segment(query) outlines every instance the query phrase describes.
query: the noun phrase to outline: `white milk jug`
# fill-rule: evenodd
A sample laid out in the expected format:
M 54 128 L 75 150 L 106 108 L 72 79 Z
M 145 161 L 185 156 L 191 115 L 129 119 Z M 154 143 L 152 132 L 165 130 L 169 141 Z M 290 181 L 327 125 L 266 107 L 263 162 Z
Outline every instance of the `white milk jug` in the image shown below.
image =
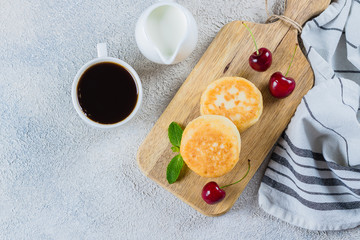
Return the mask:
M 151 6 L 144 11 L 137 22 L 135 34 L 137 44 L 140 50 L 145 57 L 154 62 L 161 64 L 174 64 L 180 62 L 190 55 L 196 45 L 198 37 L 198 31 L 196 22 L 189 10 L 171 0 L 162 1 Z

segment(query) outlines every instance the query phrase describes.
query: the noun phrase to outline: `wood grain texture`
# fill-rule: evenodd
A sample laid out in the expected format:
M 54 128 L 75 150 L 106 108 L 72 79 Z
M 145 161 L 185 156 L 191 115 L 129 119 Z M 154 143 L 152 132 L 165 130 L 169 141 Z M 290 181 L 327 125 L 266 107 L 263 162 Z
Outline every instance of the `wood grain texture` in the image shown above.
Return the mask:
M 285 74 L 297 42 L 297 31 L 281 21 L 277 21 L 270 24 L 260 24 L 245 22 L 253 31 L 259 47 L 267 47 L 273 54 L 273 64 L 265 73 L 260 73 L 253 70 L 249 67 L 248 59 L 254 50 L 254 46 L 251 38 L 242 21 L 234 21 L 224 26 L 220 31 L 154 126 L 138 150 L 137 161 L 144 174 L 174 194 L 188 204 L 205 215 L 214 216 L 223 214 L 231 208 L 279 137 L 289 122 L 302 98 L 313 85 L 313 74 L 309 64 L 301 51 L 296 52 L 293 64 L 288 76 L 293 77 L 297 84 L 295 90 L 289 97 L 280 100 L 272 97 L 268 89 L 268 82 L 272 73 L 279 71 Z M 263 113 L 259 121 L 253 126 L 241 134 L 242 145 L 239 161 L 233 170 L 224 176 L 215 179 L 200 177 L 185 166 L 178 181 L 170 186 L 166 181 L 166 169 L 169 162 L 175 154 L 171 150 L 171 145 L 168 139 L 167 132 L 169 124 L 173 121 L 177 122 L 184 127 L 192 120 L 200 115 L 199 111 L 201 94 L 212 81 L 224 76 L 241 76 L 251 81 L 259 88 L 263 95 L 264 107 Z M 202 187 L 208 182 L 214 180 L 221 186 L 236 181 L 247 171 L 247 159 L 251 159 L 251 168 L 248 176 L 240 183 L 226 188 L 227 197 L 216 205 L 208 205 L 201 198 Z M 307 19 L 322 11 L 329 4 L 329 0 L 312 1 L 308 0 L 290 0 L 285 12 L 289 17 L 293 16 L 297 19 Z

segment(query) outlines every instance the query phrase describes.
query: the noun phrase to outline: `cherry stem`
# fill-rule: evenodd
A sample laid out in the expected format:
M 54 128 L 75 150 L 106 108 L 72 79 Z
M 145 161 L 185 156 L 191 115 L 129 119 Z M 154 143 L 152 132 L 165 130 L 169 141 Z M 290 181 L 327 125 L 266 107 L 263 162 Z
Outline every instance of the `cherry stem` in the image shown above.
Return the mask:
M 247 29 L 251 35 L 255 46 L 257 55 L 259 55 L 259 51 L 254 37 L 252 32 L 244 22 L 243 24 Z
M 221 189 L 232 185 L 236 184 L 240 182 L 248 175 L 250 169 L 251 163 L 250 165 L 250 160 L 248 160 L 248 168 L 246 174 L 239 180 L 233 183 L 220 187 Z
M 299 44 L 296 44 L 294 52 L 289 66 L 285 75 L 285 77 L 286 77 L 289 71 L 291 66 L 296 52 L 298 45 Z

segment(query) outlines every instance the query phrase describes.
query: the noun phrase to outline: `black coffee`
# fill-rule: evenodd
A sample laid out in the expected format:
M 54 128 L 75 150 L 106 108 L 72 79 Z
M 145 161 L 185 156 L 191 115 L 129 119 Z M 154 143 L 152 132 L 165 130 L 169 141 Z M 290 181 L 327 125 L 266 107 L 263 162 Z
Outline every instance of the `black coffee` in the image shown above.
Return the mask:
M 83 73 L 78 83 L 77 89 L 78 99 L 83 112 L 87 115 L 87 117 L 96 122 L 104 124 L 113 124 L 122 121 L 131 114 L 137 102 L 138 94 L 136 84 L 131 74 L 122 66 L 111 62 L 105 62 L 103 63 L 99 63 L 92 66 Z

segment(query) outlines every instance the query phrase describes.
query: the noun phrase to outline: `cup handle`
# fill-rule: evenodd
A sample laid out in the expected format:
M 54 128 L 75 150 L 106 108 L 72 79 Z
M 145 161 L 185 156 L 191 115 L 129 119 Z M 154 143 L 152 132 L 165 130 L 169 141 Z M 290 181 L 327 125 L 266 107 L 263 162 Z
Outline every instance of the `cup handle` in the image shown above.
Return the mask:
M 108 57 L 107 48 L 107 44 L 105 43 L 98 43 L 97 46 L 97 52 L 98 58 L 101 58 Z

